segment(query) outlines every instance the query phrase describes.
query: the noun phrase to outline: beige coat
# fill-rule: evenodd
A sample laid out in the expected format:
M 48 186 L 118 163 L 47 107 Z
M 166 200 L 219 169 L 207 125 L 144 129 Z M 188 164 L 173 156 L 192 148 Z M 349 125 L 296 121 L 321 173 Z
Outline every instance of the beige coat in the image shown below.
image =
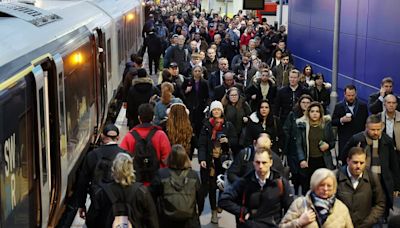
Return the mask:
M 279 226 L 281 228 L 296 228 L 300 227 L 298 221 L 301 215 L 305 211 L 305 207 L 308 210 L 312 210 L 316 211 L 312 203 L 308 193 L 305 197 L 300 197 L 295 200 L 291 205 L 289 209 L 282 220 Z M 333 207 L 330 212 L 330 214 L 325 222 L 321 228 L 353 228 L 352 221 L 348 209 L 345 204 L 338 199 L 337 198 Z M 318 223 L 315 221 L 303 227 L 308 228 L 318 228 Z

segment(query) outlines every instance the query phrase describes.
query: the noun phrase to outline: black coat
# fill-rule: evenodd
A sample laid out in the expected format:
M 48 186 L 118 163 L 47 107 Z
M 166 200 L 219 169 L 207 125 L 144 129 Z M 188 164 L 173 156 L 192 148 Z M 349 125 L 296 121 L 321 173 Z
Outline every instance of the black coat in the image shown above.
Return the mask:
M 213 100 L 216 100 L 221 101 L 222 99 L 225 95 L 228 89 L 225 84 L 223 84 L 216 87 L 215 86 L 214 92 L 214 96 L 210 98 Z M 239 89 L 239 93 L 242 94 L 244 92 L 243 87 L 243 85 L 239 83 L 236 83 L 232 86 Z
M 397 160 L 397 155 L 394 150 L 393 143 L 392 139 L 383 132 L 379 142 L 379 146 L 378 151 L 381 167 L 381 178 L 382 184 L 387 200 L 387 205 L 390 209 L 393 204 L 393 200 L 392 193 L 395 189 L 396 191 L 400 190 L 400 179 L 399 174 L 400 172 Z M 342 162 L 345 162 L 348 152 L 351 148 L 360 145 L 364 149 L 368 146 L 366 140 L 364 132 L 359 132 L 351 137 L 345 146 L 341 158 Z
M 280 122 L 278 118 L 274 116 L 268 122 L 268 118 L 265 128 L 263 127 L 262 122 L 255 112 L 250 115 L 249 122 L 247 123 L 244 144 L 243 146 L 249 146 L 253 144 L 253 141 L 258 139 L 261 133 L 267 133 L 270 137 L 272 144 L 272 150 L 278 153 L 283 149 L 283 144 L 284 136 L 282 128 Z M 268 114 L 272 116 L 272 113 Z
M 209 95 L 208 84 L 206 80 L 202 79 L 200 81 L 199 91 L 196 94 L 195 87 L 195 81 L 193 78 L 185 79 L 182 85 L 182 90 L 185 95 L 184 103 L 190 112 L 190 118 L 195 135 L 199 135 L 204 117 L 204 113 L 203 112 L 207 105 L 209 99 Z M 188 86 L 192 86 L 192 90 L 186 94 L 185 92 Z
M 247 101 L 249 102 L 251 107 L 253 111 L 256 111 L 257 107 L 259 103 L 263 98 L 260 84 L 258 82 L 257 84 L 253 84 L 248 87 L 247 88 L 245 92 Z M 269 87 L 270 85 L 266 98 L 269 102 L 269 103 L 271 110 L 274 110 L 274 102 L 278 91 L 276 85 L 271 82 L 269 82 Z M 257 95 L 255 99 L 250 98 L 254 95 Z
M 368 107 L 369 111 L 373 114 L 377 114 L 383 111 L 383 102 L 377 98 L 381 97 L 379 92 L 377 92 L 370 95 L 368 101 Z M 397 100 L 397 110 L 400 111 L 400 97 L 396 96 Z
M 140 183 L 134 183 L 128 187 L 124 187 L 117 183 L 114 182 L 107 185 L 111 189 L 115 196 L 119 200 L 116 202 L 123 202 L 124 199 L 130 198 L 130 201 L 128 202 L 133 210 L 132 214 L 134 215 L 133 222 L 135 227 L 154 228 L 158 228 L 159 226 L 157 215 L 157 211 L 152 197 L 147 187 L 146 187 Z M 99 205 L 100 211 L 97 212 L 97 217 L 89 226 L 88 219 L 87 222 L 87 228 L 104 227 L 112 227 L 113 219 L 107 216 L 112 208 L 112 204 L 110 200 L 104 190 L 97 195 L 95 202 L 91 202 L 94 204 Z M 89 210 L 88 215 L 92 212 Z M 133 186 L 138 185 L 140 186 Z
M 252 80 L 254 75 L 256 74 L 257 70 L 251 63 L 250 66 L 247 71 L 247 78 L 246 83 L 244 83 L 245 69 L 243 63 L 239 63 L 233 67 L 233 71 L 235 72 L 236 76 L 241 75 L 243 78 L 243 80 L 240 78 L 237 79 L 238 82 L 244 84 L 246 84 L 246 88 L 250 86 L 251 84 L 251 80 Z
M 90 184 L 94 177 L 94 173 L 98 162 L 100 158 L 104 158 L 108 160 L 113 161 L 117 154 L 125 151 L 119 147 L 118 144 L 109 144 L 107 145 L 103 145 L 99 147 L 92 151 L 88 152 L 82 165 L 81 170 L 78 177 L 77 184 L 77 188 L 75 192 L 75 196 L 77 201 L 77 203 L 80 208 L 84 208 L 87 196 Z
M 262 227 L 277 227 L 282 217 L 282 208 L 286 212 L 293 201 L 293 197 L 290 193 L 290 186 L 286 179 L 282 178 L 283 189 L 278 188 L 278 179 L 281 178 L 278 172 L 271 170 L 271 174 L 269 179 L 267 179 L 265 185 L 261 188 L 254 171 L 250 171 L 245 177 L 236 181 L 222 193 L 218 203 L 219 207 L 233 214 L 237 217 L 239 217 L 241 212 L 242 207 L 243 194 L 245 199 L 244 208 L 244 214 L 251 213 L 249 220 L 255 222 Z M 254 215 L 252 211 L 257 211 Z M 237 226 L 241 227 L 242 223 Z
M 147 77 L 143 77 L 145 78 L 138 78 L 133 80 L 132 85 L 129 90 L 128 92 L 127 101 L 127 113 L 128 123 L 130 128 L 138 124 L 139 124 L 138 115 L 138 108 L 141 104 L 148 103 L 151 97 L 156 94 L 160 94 L 159 93 L 158 89 L 154 86 L 153 87 L 153 82 L 151 78 Z
M 203 121 L 203 126 L 199 137 L 198 154 L 198 158 L 199 162 L 206 161 L 207 165 L 207 169 L 201 168 L 201 173 L 202 183 L 205 183 L 209 178 L 208 174 L 209 174 L 210 169 L 212 161 L 212 153 L 214 145 L 212 138 L 212 130 L 213 128 L 208 118 Z M 234 148 L 237 146 L 238 138 L 233 124 L 225 120 L 224 122 L 221 133 L 225 134 L 228 139 L 228 143 L 230 148 Z M 222 171 L 221 168 L 221 164 L 215 164 L 217 175 L 222 173 L 217 173 Z M 216 159 L 219 160 L 221 159 Z
M 300 162 L 304 160 L 308 162 L 309 158 L 309 142 L 308 133 L 310 126 L 308 121 L 303 117 L 296 120 L 297 126 L 297 132 L 296 141 L 298 156 L 298 161 Z M 328 116 L 324 116 L 325 122 L 323 129 L 323 134 L 321 138 L 325 142 L 329 144 L 329 148 L 326 152 L 321 152 L 326 168 L 333 170 L 334 168 L 332 157 L 330 150 L 335 147 L 335 140 L 329 115 Z
M 151 56 L 159 56 L 161 55 L 163 51 L 162 42 L 160 38 L 156 34 L 152 32 L 144 39 L 144 46 L 145 50 L 147 48 L 148 55 Z
M 357 100 L 355 104 L 354 113 L 351 122 L 346 123 L 342 124 L 340 122 L 340 118 L 344 116 L 351 111 L 349 109 L 344 101 L 340 102 L 341 103 L 336 104 L 334 111 L 332 115 L 332 125 L 337 126 L 337 130 L 339 142 L 339 155 L 343 153 L 344 146 L 349 138 L 353 135 L 364 130 L 366 121 L 368 114 L 367 105 L 361 101 Z
M 287 86 L 283 87 L 284 88 L 279 89 L 274 103 L 275 104 L 274 108 L 275 108 L 274 114 L 280 117 L 281 122 L 285 121 L 289 113 L 297 102 L 300 96 L 304 94 L 309 94 L 309 90 L 299 85 L 296 89 L 295 91 L 292 91 L 291 87 Z
M 321 103 L 324 108 L 324 109 L 325 114 L 329 114 L 327 112 L 327 107 L 329 106 L 330 102 L 330 90 L 325 88 L 324 85 L 320 91 L 319 91 L 316 86 L 312 86 L 314 87 L 309 87 L 310 94 L 314 101 L 317 101 Z
M 285 136 L 283 151 L 284 155 L 285 153 L 287 157 L 288 166 L 290 167 L 290 171 L 292 174 L 296 174 L 299 172 L 300 168 L 299 163 L 301 162 L 298 160 L 297 149 L 296 141 L 297 139 L 297 128 L 296 119 L 300 118 L 302 116 L 298 116 L 293 110 L 292 112 L 290 112 L 282 128 Z
M 254 169 L 252 161 L 253 162 L 254 160 L 255 150 L 253 145 L 250 146 L 245 148 L 240 151 L 227 171 L 227 176 L 230 183 L 234 183 L 235 181 L 241 179 L 239 178 L 243 177 L 252 170 Z M 274 152 L 272 152 L 272 157 L 273 163 L 271 169 L 275 170 L 281 175 L 279 176 L 284 176 L 284 169 L 281 158 Z M 250 151 L 250 155 L 249 157 L 249 153 Z
M 209 95 L 210 97 L 214 97 L 214 92 L 216 87 L 222 85 L 223 81 L 221 81 L 221 77 L 220 77 L 221 72 L 219 69 L 216 71 L 211 73 L 211 74 L 208 79 L 209 91 Z
M 199 215 L 202 213 L 204 206 L 204 197 L 201 192 L 200 180 L 197 174 L 194 170 L 190 170 L 186 178 L 196 181 L 196 188 L 192 191 L 196 193 L 196 203 L 197 207 L 195 207 L 196 211 L 193 211 L 193 218 L 186 221 L 173 221 L 170 219 L 166 218 L 163 212 L 162 203 L 158 203 L 159 211 L 160 223 L 165 227 L 170 227 L 191 228 L 200 227 Z M 163 182 L 168 180 L 171 176 L 171 172 L 176 172 L 179 176 L 182 170 L 178 170 L 167 168 L 163 168 L 158 171 L 158 173 L 153 180 L 150 186 L 150 190 L 153 196 L 154 202 L 162 202 L 162 198 L 164 193 Z

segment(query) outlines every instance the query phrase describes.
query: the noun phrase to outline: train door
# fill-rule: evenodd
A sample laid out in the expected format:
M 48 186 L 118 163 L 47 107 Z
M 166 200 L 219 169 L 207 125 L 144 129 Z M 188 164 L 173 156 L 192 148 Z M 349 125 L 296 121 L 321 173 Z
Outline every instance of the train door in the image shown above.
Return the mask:
M 36 97 L 37 133 L 38 151 L 40 183 L 40 189 L 41 195 L 40 199 L 41 207 L 41 223 L 42 227 L 47 227 L 48 221 L 48 217 L 50 210 L 51 179 L 50 154 L 49 116 L 48 85 L 47 76 L 40 65 L 36 65 L 32 71 L 34 75 L 36 84 Z
M 105 40 L 105 36 L 104 32 L 100 29 L 96 29 L 94 33 L 93 32 L 95 46 L 96 58 L 95 70 L 96 74 L 96 94 L 97 98 L 98 116 L 97 124 L 100 126 L 105 122 L 105 114 L 107 102 L 107 86 L 106 63 L 106 58 L 105 54 L 106 50 Z

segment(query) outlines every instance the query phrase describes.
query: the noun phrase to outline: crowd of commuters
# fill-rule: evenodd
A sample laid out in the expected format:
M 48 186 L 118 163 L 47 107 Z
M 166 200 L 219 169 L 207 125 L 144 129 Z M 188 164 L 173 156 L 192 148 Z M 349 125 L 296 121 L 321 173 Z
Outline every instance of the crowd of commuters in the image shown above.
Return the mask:
M 129 220 L 141 227 L 200 227 L 199 217 L 204 207 L 204 198 L 209 195 L 212 223 L 218 224 L 218 213 L 223 209 L 235 215 L 237 227 L 368 227 L 385 222 L 400 190 L 400 112 L 399 97 L 393 95 L 393 80 L 389 77 L 383 79 L 380 92 L 371 95 L 367 105 L 357 98 L 357 87 L 348 84 L 344 90 L 344 99 L 329 111 L 330 85 L 321 73 L 314 73 L 311 65 L 306 65 L 301 72 L 296 67 L 292 54 L 286 45 L 287 36 L 284 26 L 275 29 L 265 21 L 239 12 L 231 18 L 221 16 L 217 13 L 201 11 L 192 4 L 177 3 L 169 5 L 152 5 L 143 28 L 144 45 L 140 53 L 134 54 L 124 73 L 123 100 L 127 113 L 129 132 L 122 140 L 119 149 L 116 145 L 119 135 L 118 130 L 110 126 L 103 131 L 102 140 L 104 145 L 89 153 L 80 174 L 77 196 L 81 217 L 86 217 L 88 225 L 101 223 L 105 212 L 100 209 L 114 204 L 112 200 L 105 200 L 107 195 L 95 194 L 90 186 L 99 182 L 96 171 L 99 160 L 107 159 L 115 162 L 109 164 L 108 185 L 120 194 L 116 197 L 132 203 L 135 215 Z M 200 177 L 191 168 L 190 161 L 196 150 L 200 167 Z M 150 76 L 142 65 L 144 52 L 147 48 Z M 84 203 L 88 192 L 92 198 L 93 205 L 87 214 Z M 153 72 L 160 77 L 156 84 L 150 77 Z M 137 197 L 128 197 L 126 192 L 140 192 Z M 337 132 L 339 150 L 335 149 Z M 122 171 L 118 165 L 129 167 Z M 290 182 L 294 185 L 295 200 Z M 89 216 L 97 210 L 97 217 Z M 154 155 L 146 157 L 149 150 Z M 189 208 L 185 211 L 176 207 Z M 219 179 L 226 173 L 226 179 Z

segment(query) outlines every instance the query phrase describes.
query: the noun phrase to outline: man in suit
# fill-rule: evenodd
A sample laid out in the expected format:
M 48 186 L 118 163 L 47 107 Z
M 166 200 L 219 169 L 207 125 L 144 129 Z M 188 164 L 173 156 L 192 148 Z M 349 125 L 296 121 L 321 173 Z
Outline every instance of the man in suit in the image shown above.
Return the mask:
M 365 122 L 368 116 L 368 112 L 366 104 L 357 99 L 357 93 L 355 85 L 346 85 L 344 93 L 344 100 L 336 105 L 332 117 L 332 125 L 337 126 L 338 130 L 339 146 L 339 154 L 343 154 L 343 150 L 344 146 L 349 138 L 353 135 L 364 130 L 365 126 Z
M 218 71 L 212 72 L 208 80 L 209 90 L 209 97 L 214 97 L 214 89 L 218 86 L 222 85 L 223 81 L 223 77 L 226 71 L 227 72 L 229 69 L 229 64 L 227 59 L 225 58 L 220 58 L 218 61 L 218 65 L 219 69 Z
M 368 105 L 369 110 L 372 114 L 376 114 L 383 111 L 384 102 L 384 98 L 389 94 L 393 94 L 393 79 L 390 77 L 386 77 L 382 79 L 381 83 L 381 87 L 379 92 L 374 93 L 369 96 Z M 397 104 L 398 103 L 400 102 L 400 98 L 396 96 L 397 100 Z M 400 106 L 398 106 L 396 110 L 400 111 Z

